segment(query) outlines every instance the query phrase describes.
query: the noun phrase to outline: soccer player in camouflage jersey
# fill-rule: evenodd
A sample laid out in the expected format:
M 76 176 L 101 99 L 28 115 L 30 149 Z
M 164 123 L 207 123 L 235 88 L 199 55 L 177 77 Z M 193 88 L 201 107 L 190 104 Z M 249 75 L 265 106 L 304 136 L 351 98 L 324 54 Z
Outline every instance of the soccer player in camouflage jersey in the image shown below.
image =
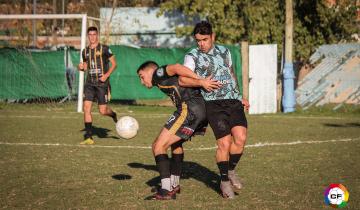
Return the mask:
M 220 86 L 218 82 L 209 78 L 201 79 L 193 72 L 187 68 L 179 64 L 160 66 L 151 60 L 142 64 L 137 71 L 142 84 L 149 88 L 156 86 L 164 93 L 170 97 L 177 109 L 170 117 L 166 123 L 158 136 L 153 143 L 152 148 L 156 164 L 160 174 L 161 182 L 161 187 L 156 194 L 150 197 L 152 199 L 161 200 L 176 199 L 176 193 L 180 192 L 179 182 L 181 170 L 181 165 L 184 157 L 182 143 L 195 135 L 203 135 L 208 123 L 206 119 L 205 106 L 204 101 L 201 95 L 199 88 L 189 88 L 191 87 L 201 87 L 208 91 L 212 91 Z M 182 87 L 188 84 L 179 83 L 178 76 L 183 76 L 188 78 L 195 85 L 188 85 L 190 87 Z M 167 154 L 167 150 L 171 145 L 172 156 L 170 161 Z
M 83 61 L 78 66 L 78 70 L 82 71 L 86 71 L 86 79 L 84 87 L 84 102 L 83 107 L 84 113 L 85 135 L 84 134 L 85 140 L 79 144 L 94 144 L 94 140 L 92 138 L 92 119 L 91 110 L 93 101 L 97 101 L 100 114 L 111 117 L 116 124 L 117 120 L 117 116 L 107 104 L 109 99 L 110 89 L 109 78 L 111 74 L 116 68 L 116 62 L 115 57 L 108 46 L 100 44 L 98 38 L 98 31 L 96 27 L 89 27 L 87 31 L 88 33 L 89 46 L 88 46 L 82 51 L 82 55 Z M 111 67 L 109 64 L 110 61 Z
M 192 50 L 185 56 L 184 65 L 192 70 L 202 78 L 212 75 L 214 80 L 221 82 L 222 87 L 211 92 L 203 91 L 201 92 L 204 97 L 207 115 L 207 118 L 217 140 L 216 160 L 220 173 L 221 180 L 220 187 L 224 198 L 234 198 L 234 193 L 233 188 L 240 189 L 242 185 L 234 170 L 243 153 L 247 132 L 247 122 L 244 111 L 244 106 L 247 110 L 249 106 L 248 100 L 243 99 L 238 88 L 237 80 L 233 69 L 230 51 L 226 47 L 215 44 L 215 35 L 212 31 L 212 27 L 210 23 L 206 21 L 202 21 L 195 26 L 193 33 L 195 39 L 198 47 Z M 180 78 L 184 83 L 188 78 Z

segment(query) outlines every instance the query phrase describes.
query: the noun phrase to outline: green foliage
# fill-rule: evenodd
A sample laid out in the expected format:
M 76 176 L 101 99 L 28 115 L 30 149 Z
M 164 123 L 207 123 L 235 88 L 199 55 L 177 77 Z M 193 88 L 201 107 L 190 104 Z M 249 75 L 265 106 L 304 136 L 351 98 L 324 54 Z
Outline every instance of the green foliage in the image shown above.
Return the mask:
M 208 20 L 213 24 L 214 30 L 217 35 L 217 41 L 221 43 L 232 44 L 238 43 L 243 40 L 247 40 L 252 44 L 264 44 L 273 43 L 282 44 L 284 39 L 285 27 L 285 0 L 225 0 L 221 1 L 209 0 L 171 0 L 161 4 L 161 13 L 177 10 L 181 10 L 192 22 L 199 18 Z M 352 40 L 350 35 L 356 33 L 358 29 L 356 19 L 356 0 L 347 0 L 337 1 L 336 5 L 332 6 L 324 0 L 309 1 L 307 0 L 294 0 L 294 52 L 297 60 L 306 60 L 320 44 L 330 44 Z M 184 27 L 178 27 L 176 31 L 179 36 L 187 35 L 191 34 L 193 26 L 186 26 Z
M 351 35 L 358 32 L 358 26 L 356 20 L 357 15 L 356 12 L 357 9 L 355 0 L 345 0 L 337 1 L 337 4 L 332 6 L 327 3 L 323 0 L 316 1 L 296 0 L 294 10 L 294 33 L 295 54 L 297 58 L 307 58 L 315 48 L 323 44 L 335 44 L 335 43 L 351 41 Z

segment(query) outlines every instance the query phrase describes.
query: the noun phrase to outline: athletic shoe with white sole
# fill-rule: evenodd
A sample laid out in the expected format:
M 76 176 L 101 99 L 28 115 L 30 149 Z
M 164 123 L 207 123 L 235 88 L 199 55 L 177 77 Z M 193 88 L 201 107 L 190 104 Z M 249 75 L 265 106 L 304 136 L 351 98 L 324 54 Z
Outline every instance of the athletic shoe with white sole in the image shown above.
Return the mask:
M 220 186 L 221 192 L 222 190 L 222 195 L 224 198 L 233 199 L 235 195 L 231 184 L 230 181 L 221 181 Z
M 237 190 L 240 190 L 243 186 L 241 182 L 239 177 L 236 175 L 235 170 L 229 170 L 228 173 L 228 177 L 232 186 Z

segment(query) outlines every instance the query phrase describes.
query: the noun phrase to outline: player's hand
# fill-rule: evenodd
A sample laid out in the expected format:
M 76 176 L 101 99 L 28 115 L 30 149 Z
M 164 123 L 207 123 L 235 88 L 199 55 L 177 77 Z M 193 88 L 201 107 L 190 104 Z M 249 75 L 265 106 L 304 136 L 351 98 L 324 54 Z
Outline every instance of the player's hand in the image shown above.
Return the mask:
M 105 74 L 101 77 L 100 76 L 100 81 L 103 82 L 104 82 L 108 79 L 109 75 Z
M 205 78 L 200 80 L 200 83 L 203 88 L 208 92 L 214 91 L 216 89 L 220 88 L 222 85 L 219 81 L 212 79 L 213 75 L 211 75 Z
M 250 106 L 250 105 L 248 101 L 249 100 L 243 99 L 242 98 L 242 103 L 246 111 L 248 111 Z
M 87 70 L 87 63 L 85 62 L 81 62 L 80 64 L 79 62 L 78 69 L 78 70 L 83 71 Z

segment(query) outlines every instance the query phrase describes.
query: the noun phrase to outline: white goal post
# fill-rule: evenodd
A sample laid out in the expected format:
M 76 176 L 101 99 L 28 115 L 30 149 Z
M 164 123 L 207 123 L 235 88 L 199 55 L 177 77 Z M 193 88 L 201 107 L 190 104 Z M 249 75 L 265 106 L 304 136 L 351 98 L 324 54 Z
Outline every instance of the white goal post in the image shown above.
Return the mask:
M 86 46 L 87 21 L 88 19 L 91 20 L 100 21 L 100 19 L 98 18 L 91 17 L 86 14 L 24 14 L 20 15 L 16 14 L 10 14 L 8 15 L 0 15 L 0 20 L 8 20 L 21 19 L 25 20 L 44 19 L 82 19 L 81 30 L 81 43 L 80 48 L 81 46 L 80 55 L 80 62 L 82 62 L 82 59 L 81 52 Z M 84 73 L 83 71 L 79 71 L 79 78 L 78 97 L 77 112 L 82 112 L 83 104 L 83 99 L 84 77 Z

